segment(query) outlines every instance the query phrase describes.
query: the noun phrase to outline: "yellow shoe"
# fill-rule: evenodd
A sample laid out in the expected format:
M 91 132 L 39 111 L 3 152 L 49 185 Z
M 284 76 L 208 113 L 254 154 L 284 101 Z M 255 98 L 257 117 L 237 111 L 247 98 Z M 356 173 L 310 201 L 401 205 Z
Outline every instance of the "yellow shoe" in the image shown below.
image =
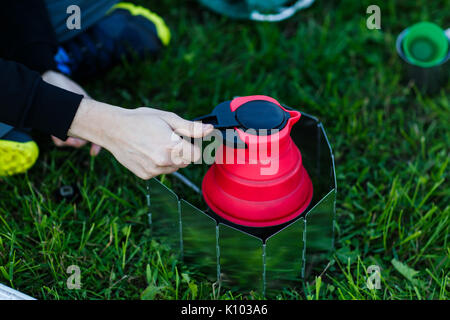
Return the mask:
M 166 46 L 169 44 L 171 36 L 170 30 L 167 26 L 164 21 L 160 16 L 153 12 L 148 9 L 141 6 L 134 5 L 133 3 L 125 2 L 120 2 L 111 8 L 108 13 L 109 14 L 116 10 L 121 9 L 129 12 L 133 16 L 139 16 L 143 17 L 149 21 L 154 25 L 156 29 L 157 35 L 163 45 Z
M 110 8 L 106 15 L 82 33 L 66 42 L 59 49 L 55 57 L 59 71 L 76 78 L 88 78 L 108 68 L 117 63 L 121 62 L 122 58 L 143 58 L 147 56 L 155 56 L 161 52 L 164 46 L 169 44 L 171 35 L 169 29 L 162 18 L 144 7 L 125 2 L 121 2 Z
M 39 151 L 37 144 L 33 141 L 31 139 L 27 134 L 16 129 L 14 129 L 0 138 L 0 176 L 8 176 L 25 172 L 34 165 L 38 157 Z

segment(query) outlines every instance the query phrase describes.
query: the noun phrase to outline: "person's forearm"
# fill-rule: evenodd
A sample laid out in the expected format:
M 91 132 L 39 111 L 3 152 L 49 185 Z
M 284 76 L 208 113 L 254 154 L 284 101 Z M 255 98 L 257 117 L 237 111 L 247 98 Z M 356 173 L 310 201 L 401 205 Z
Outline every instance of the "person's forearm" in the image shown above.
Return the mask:
M 112 153 L 118 161 L 138 176 L 144 179 L 148 179 L 157 175 L 171 173 L 181 167 L 185 167 L 191 162 L 197 161 L 201 154 L 199 147 L 190 143 L 183 139 L 179 135 L 195 138 L 200 138 L 211 132 L 213 128 L 211 125 L 204 125 L 185 120 L 172 113 L 145 107 L 134 109 L 126 109 L 110 105 L 86 98 L 81 101 L 68 133 L 69 136 L 85 139 L 103 147 Z
M 68 132 L 68 136 L 78 137 L 103 146 L 108 138 L 111 131 L 119 129 L 116 127 L 119 123 L 119 115 L 127 110 L 125 109 L 100 102 L 84 97 L 79 106 Z

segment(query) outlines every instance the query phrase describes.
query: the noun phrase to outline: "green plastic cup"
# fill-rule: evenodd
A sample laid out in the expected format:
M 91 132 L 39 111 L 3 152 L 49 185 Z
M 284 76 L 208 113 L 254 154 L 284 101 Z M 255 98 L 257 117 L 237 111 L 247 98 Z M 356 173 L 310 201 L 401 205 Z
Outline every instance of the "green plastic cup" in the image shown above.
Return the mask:
M 448 40 L 444 31 L 436 24 L 428 22 L 421 22 L 410 27 L 403 41 L 403 48 L 406 58 L 412 63 L 421 67 L 431 67 L 437 65 L 446 57 L 448 50 Z

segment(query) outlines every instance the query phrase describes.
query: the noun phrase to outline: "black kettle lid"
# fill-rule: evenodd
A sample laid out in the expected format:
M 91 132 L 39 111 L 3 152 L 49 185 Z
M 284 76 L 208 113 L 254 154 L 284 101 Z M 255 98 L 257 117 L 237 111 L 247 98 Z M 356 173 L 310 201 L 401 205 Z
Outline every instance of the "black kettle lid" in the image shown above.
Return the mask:
M 236 128 L 244 131 L 251 130 L 249 133 L 257 135 L 271 135 L 274 130 L 280 131 L 285 127 L 291 115 L 279 105 L 269 100 L 265 100 L 259 96 L 253 97 L 249 97 L 233 111 L 232 104 L 234 100 L 225 101 L 216 106 L 210 114 L 197 118 L 194 120 L 212 124 L 215 128 L 221 130 L 224 139 L 227 145 L 240 148 L 245 145 L 239 138 L 235 130 L 226 130 Z
M 274 103 L 262 100 L 254 100 L 243 104 L 235 110 L 235 117 L 241 128 L 246 129 L 252 129 L 259 130 L 263 129 L 270 130 L 276 129 L 281 130 L 286 124 L 290 114 Z

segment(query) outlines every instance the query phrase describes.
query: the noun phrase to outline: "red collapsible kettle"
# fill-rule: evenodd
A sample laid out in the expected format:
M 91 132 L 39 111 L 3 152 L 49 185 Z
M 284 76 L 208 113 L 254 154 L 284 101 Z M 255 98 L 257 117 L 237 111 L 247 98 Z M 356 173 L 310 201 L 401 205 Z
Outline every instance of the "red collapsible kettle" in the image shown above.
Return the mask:
M 198 119 L 212 124 L 223 133 L 224 138 L 221 146 L 216 150 L 215 162 L 209 169 L 202 182 L 202 193 L 207 204 L 213 212 L 226 220 L 239 225 L 251 227 L 268 227 L 285 223 L 299 216 L 308 206 L 311 201 L 313 193 L 312 181 L 302 163 L 302 155 L 290 136 L 291 127 L 301 118 L 300 112 L 287 110 L 270 96 L 254 96 L 240 97 L 219 104 L 212 113 Z

